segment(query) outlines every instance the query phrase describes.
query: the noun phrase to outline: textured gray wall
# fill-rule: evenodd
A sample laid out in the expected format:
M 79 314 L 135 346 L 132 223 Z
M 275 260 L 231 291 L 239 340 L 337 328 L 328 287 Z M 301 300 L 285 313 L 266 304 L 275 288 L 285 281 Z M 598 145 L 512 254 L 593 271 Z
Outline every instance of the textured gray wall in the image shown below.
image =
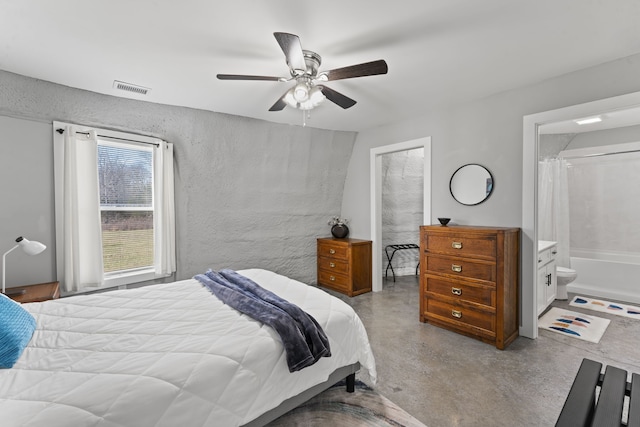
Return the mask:
M 382 243 L 380 256 L 382 260 L 380 264 L 384 275 L 388 262 L 384 250 L 387 245 L 394 244 L 419 244 L 419 234 L 417 230 L 423 221 L 424 169 L 424 148 L 385 154 L 381 156 L 381 168 L 382 206 L 381 217 Z M 419 250 L 400 250 L 393 255 L 392 264 L 396 276 L 409 275 L 414 275 L 416 266 L 419 261 Z M 387 277 L 392 277 L 390 270 Z M 388 253 L 392 255 L 392 249 Z
M 576 137 L 576 134 L 543 134 L 539 135 L 538 158 L 539 160 L 543 160 L 549 158 L 557 157 L 560 152 L 568 148 L 568 146 L 573 138 Z
M 347 166 L 355 140 L 355 133 L 320 130 L 307 127 L 282 125 L 240 117 L 180 107 L 169 106 L 96 94 L 0 71 L 0 115 L 28 119 L 36 127 L 58 120 L 155 136 L 174 143 L 175 152 L 178 268 L 177 279 L 187 278 L 206 269 L 262 267 L 310 283 L 316 281 L 315 238 L 329 235 L 328 219 L 339 214 Z M 18 207 L 18 214 L 28 208 L 28 196 L 15 187 L 6 185 L 14 178 L 0 169 L 3 202 L 10 200 Z M 31 154 L 47 165 L 52 164 L 52 135 L 39 136 Z M 52 187 L 52 169 L 43 168 L 31 180 Z M 0 157 L 13 159 L 15 142 L 3 140 L 0 146 Z M 46 213 L 48 233 L 53 231 L 53 201 L 50 188 L 46 191 L 50 211 Z M 0 223 L 0 236 L 15 234 L 16 225 L 11 220 Z M 0 250 L 6 251 L 12 243 L 2 241 Z M 53 280 L 56 272 L 51 270 L 44 276 Z

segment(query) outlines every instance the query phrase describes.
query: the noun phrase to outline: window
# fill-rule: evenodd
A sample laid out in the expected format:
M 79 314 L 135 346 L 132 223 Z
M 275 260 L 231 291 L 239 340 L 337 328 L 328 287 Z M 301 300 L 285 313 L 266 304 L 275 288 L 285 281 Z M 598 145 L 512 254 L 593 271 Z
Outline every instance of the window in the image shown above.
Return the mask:
M 175 271 L 175 243 L 173 185 L 173 145 L 154 138 L 100 129 L 89 128 L 54 122 L 54 149 L 56 197 L 56 251 L 59 279 L 68 294 L 100 288 L 128 284 L 170 275 Z
M 102 231 L 103 265 L 105 274 L 117 273 L 144 268 L 152 268 L 154 261 L 153 218 L 153 167 L 152 148 L 104 141 L 98 138 L 98 169 L 100 196 L 100 211 Z

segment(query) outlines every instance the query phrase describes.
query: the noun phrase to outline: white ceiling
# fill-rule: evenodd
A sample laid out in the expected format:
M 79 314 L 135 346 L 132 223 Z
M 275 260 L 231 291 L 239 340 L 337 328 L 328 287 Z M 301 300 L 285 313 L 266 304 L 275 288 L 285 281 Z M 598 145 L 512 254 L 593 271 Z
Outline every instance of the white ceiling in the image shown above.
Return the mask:
M 320 71 L 381 59 L 388 61 L 389 74 L 330 82 L 326 85 L 359 102 L 347 111 L 327 101 L 311 112 L 307 125 L 320 128 L 358 131 L 423 115 L 430 109 L 476 99 L 640 52 L 640 0 L 375 0 L 325 0 L 321 1 L 253 0 L 0 0 L 0 69 L 64 85 L 110 95 L 251 117 L 281 123 L 302 124 L 302 112 L 288 108 L 279 112 L 267 111 L 292 83 L 257 81 L 217 81 L 216 73 L 289 76 L 284 56 L 272 34 L 276 31 L 299 34 L 303 48 L 319 53 L 324 59 Z M 147 97 L 117 90 L 112 87 L 114 79 L 151 88 Z

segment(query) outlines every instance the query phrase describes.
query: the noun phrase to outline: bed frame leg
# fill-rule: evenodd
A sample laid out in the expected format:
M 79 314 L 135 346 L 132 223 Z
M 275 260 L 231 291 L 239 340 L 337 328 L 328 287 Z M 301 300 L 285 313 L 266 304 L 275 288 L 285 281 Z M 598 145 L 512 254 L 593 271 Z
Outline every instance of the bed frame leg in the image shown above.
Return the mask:
M 346 391 L 349 393 L 353 393 L 355 390 L 355 373 L 352 373 L 346 377 Z

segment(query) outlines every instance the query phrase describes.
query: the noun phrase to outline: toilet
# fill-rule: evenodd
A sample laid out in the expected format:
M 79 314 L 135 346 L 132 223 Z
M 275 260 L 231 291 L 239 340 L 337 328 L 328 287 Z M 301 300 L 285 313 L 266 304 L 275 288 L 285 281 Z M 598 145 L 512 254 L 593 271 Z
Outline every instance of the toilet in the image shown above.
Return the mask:
M 557 288 L 556 299 L 563 300 L 568 300 L 567 285 L 575 280 L 577 276 L 577 272 L 572 269 L 558 266 L 556 267 L 557 279 Z

